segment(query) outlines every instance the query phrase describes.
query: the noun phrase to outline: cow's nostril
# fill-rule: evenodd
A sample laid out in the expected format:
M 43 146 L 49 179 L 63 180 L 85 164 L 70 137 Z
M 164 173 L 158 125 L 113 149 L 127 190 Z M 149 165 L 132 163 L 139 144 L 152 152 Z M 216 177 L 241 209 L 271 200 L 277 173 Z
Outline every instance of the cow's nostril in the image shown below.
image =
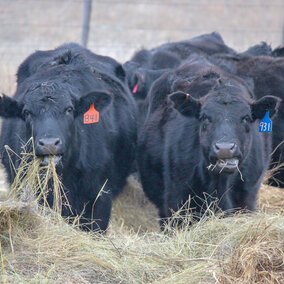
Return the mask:
M 56 137 L 57 138 L 42 138 L 38 140 L 36 150 L 37 155 L 57 155 L 61 153 L 62 149 L 62 141 L 60 138 Z
M 213 152 L 219 160 L 220 159 L 227 159 L 231 158 L 236 154 L 237 150 L 237 145 L 236 143 L 226 142 L 218 142 L 214 144 L 213 145 Z
M 233 144 L 230 149 L 230 150 L 234 151 L 236 148 L 236 143 L 231 143 Z
M 59 146 L 57 145 L 60 144 L 60 139 L 57 139 L 55 142 L 55 146 Z
M 213 149 L 215 153 L 216 152 L 217 153 L 220 149 L 220 148 L 217 144 L 217 143 L 213 145 Z

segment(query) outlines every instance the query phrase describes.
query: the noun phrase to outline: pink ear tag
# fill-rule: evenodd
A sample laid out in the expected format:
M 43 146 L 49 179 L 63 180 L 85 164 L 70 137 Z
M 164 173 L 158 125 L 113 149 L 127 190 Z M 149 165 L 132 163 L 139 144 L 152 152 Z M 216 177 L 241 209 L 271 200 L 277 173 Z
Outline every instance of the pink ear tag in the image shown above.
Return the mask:
M 138 88 L 138 83 L 136 83 L 132 91 L 133 95 L 134 94 L 137 92 Z

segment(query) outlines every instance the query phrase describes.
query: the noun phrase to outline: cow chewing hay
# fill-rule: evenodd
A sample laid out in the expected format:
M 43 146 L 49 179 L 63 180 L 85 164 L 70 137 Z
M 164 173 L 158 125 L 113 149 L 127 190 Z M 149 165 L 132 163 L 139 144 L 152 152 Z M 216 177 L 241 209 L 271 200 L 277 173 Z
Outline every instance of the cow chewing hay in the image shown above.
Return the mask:
M 41 165 L 41 159 L 35 156 L 33 140 L 31 138 L 23 148 L 23 152 L 21 153 L 21 157 L 18 157 L 21 161 L 20 165 L 17 171 L 9 193 L 11 197 L 15 198 L 18 195 L 20 195 L 20 200 L 26 202 L 34 200 L 38 202 L 42 199 L 43 205 L 51 209 L 47 200 L 48 191 L 52 191 L 53 197 L 53 204 L 52 209 L 61 215 L 62 206 L 62 202 L 69 204 L 68 200 L 64 192 L 60 178 L 56 172 L 56 165 L 54 161 L 55 157 L 51 156 L 50 157 L 48 165 L 44 166 Z M 17 154 L 8 146 L 5 146 L 7 152 L 10 157 Z M 26 150 L 31 147 L 33 152 Z M 11 165 L 14 169 L 14 166 L 10 158 Z
M 217 166 L 218 165 L 218 161 L 213 165 L 214 164 L 210 164 L 207 168 L 208 170 L 213 171 L 214 171 L 214 170 Z M 219 172 L 220 175 L 221 173 L 226 166 L 227 166 L 228 162 L 228 161 L 219 160 L 223 163 L 223 165 L 220 171 Z M 240 175 L 241 180 L 244 182 L 243 176 L 240 170 L 238 165 L 236 166 L 238 171 Z
M 6 201 L 0 202 L 0 283 L 24 283 L 28 282 L 47 283 L 185 283 L 282 283 L 284 279 L 284 216 L 280 209 L 284 203 L 277 203 L 278 209 L 271 214 L 268 209 L 274 204 L 268 204 L 266 199 L 264 211 L 251 214 L 237 214 L 226 218 L 221 214 L 215 215 L 208 204 L 208 209 L 199 222 L 193 222 L 190 210 L 185 217 L 184 212 L 176 212 L 168 224 L 174 224 L 176 220 L 182 218 L 187 220 L 180 229 L 173 228 L 159 233 L 154 207 L 146 200 L 138 183 L 132 180 L 131 184 L 114 204 L 111 224 L 108 233 L 104 235 L 79 231 L 77 222 L 69 226 L 57 211 L 59 202 L 55 203 L 52 209 L 44 204 L 40 205 L 32 198 L 25 199 L 19 192 L 29 189 L 33 192 L 45 192 L 46 179 L 60 183 L 51 163 L 44 172 L 39 171 L 39 162 L 35 159 L 29 162 L 22 162 L 24 175 L 18 175 L 12 190 Z M 272 188 L 267 188 L 267 199 L 271 194 Z M 261 200 L 264 207 L 264 199 L 262 195 Z M 284 193 L 279 192 L 279 197 Z

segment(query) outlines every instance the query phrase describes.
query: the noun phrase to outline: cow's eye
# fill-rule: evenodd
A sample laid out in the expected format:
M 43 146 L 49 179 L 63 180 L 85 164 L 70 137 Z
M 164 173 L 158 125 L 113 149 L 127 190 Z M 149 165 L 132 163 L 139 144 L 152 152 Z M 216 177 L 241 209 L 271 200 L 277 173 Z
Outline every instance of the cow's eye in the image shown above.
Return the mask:
M 249 115 L 247 115 L 245 116 L 241 119 L 242 124 L 243 123 L 248 123 L 252 122 L 252 120 Z
M 202 122 L 210 123 L 211 122 L 211 118 L 206 115 L 202 115 L 200 119 Z
M 73 107 L 68 107 L 65 111 L 66 114 L 71 114 L 73 111 L 74 110 Z
M 24 110 L 23 115 L 25 119 L 29 118 L 31 116 L 31 112 L 27 110 Z

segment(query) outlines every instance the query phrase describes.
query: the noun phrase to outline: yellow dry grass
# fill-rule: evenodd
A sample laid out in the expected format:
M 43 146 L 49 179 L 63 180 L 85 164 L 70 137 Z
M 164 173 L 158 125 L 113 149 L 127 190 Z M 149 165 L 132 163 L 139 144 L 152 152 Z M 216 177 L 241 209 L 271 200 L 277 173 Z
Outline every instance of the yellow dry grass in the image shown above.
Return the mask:
M 70 225 L 55 212 L 46 206 L 40 206 L 32 199 L 23 198 L 22 194 L 12 194 L 0 204 L 0 283 L 284 283 L 284 217 L 282 210 L 284 203 L 283 190 L 263 185 L 260 194 L 258 212 L 251 214 L 240 213 L 228 218 L 224 218 L 211 212 L 197 223 L 179 230 L 172 229 L 166 233 L 159 232 L 156 209 L 146 199 L 138 182 L 131 178 L 125 190 L 114 203 L 111 223 L 107 234 L 103 235 L 83 232 L 78 229 L 76 224 Z M 30 177 L 34 174 L 27 174 L 12 187 L 18 193 L 27 188 L 38 188 L 38 180 Z M 37 172 L 37 164 L 33 162 L 29 173 Z M 22 187 L 26 180 L 29 186 Z M 52 163 L 46 170 L 53 167 Z

